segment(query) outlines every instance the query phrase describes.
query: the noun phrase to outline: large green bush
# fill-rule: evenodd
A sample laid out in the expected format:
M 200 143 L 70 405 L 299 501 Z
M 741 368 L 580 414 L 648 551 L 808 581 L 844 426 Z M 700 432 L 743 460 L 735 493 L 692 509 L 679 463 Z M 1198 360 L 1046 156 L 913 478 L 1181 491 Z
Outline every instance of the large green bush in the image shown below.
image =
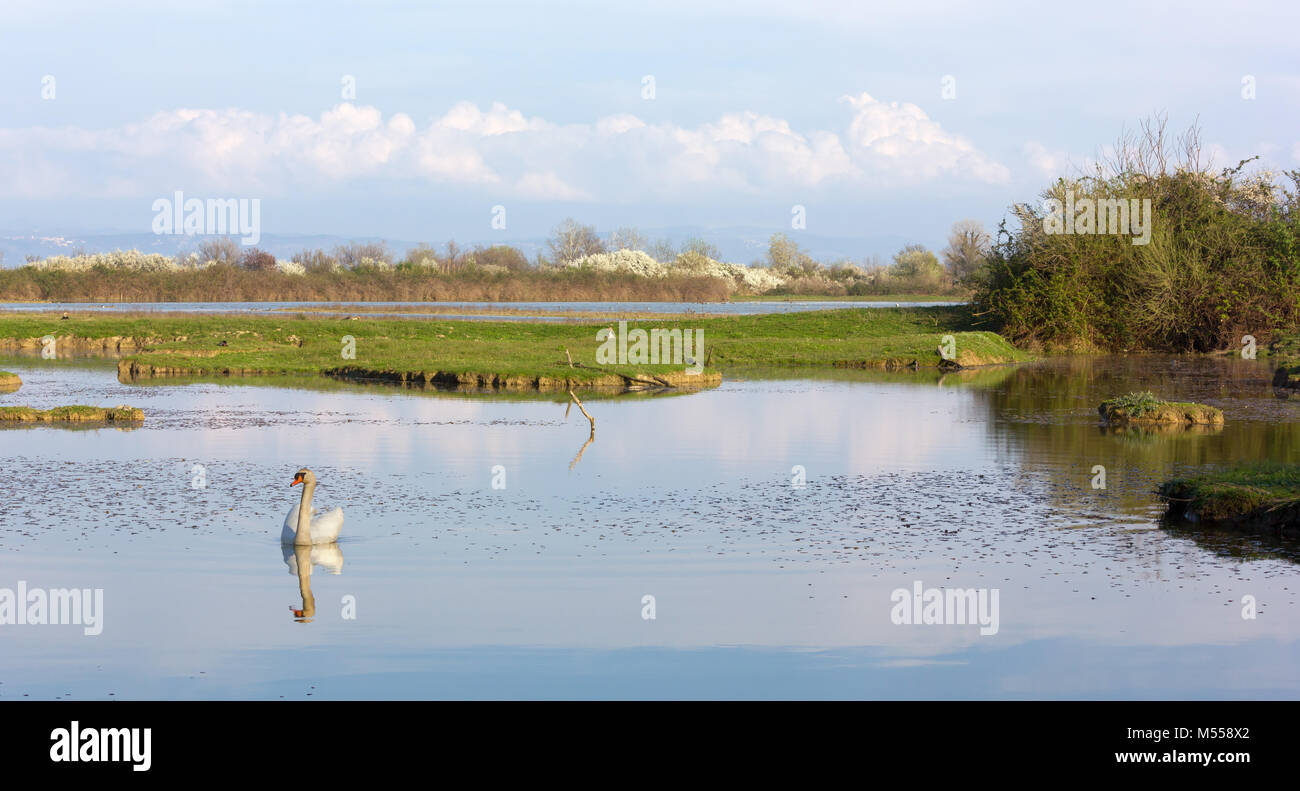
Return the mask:
M 1013 206 L 1013 228 L 1004 220 L 985 270 L 978 276 L 974 302 L 981 317 L 1019 344 L 1049 348 L 1122 350 L 1207 351 L 1238 347 L 1244 334 L 1266 341 L 1275 330 L 1300 328 L 1300 230 L 1297 226 L 1300 172 L 1246 171 L 1246 163 L 1214 173 L 1199 164 L 1194 130 L 1184 138 L 1185 156 L 1178 164 L 1168 164 L 1161 127 L 1157 138 L 1148 128 L 1146 139 L 1120 147 L 1114 159 L 1091 175 L 1059 180 L 1042 193 L 1042 206 Z M 1059 233 L 1050 223 L 1049 199 L 1064 202 L 1069 192 L 1075 199 L 1151 202 L 1149 240 L 1134 245 L 1136 234 L 1100 233 Z

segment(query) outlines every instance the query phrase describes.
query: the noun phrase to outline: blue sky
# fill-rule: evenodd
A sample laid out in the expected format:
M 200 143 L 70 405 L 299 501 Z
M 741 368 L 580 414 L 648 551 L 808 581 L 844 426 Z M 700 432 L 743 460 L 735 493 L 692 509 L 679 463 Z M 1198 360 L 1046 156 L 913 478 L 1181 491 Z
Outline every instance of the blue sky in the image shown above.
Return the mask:
M 790 231 L 791 206 L 806 206 L 808 234 L 854 236 L 901 235 L 938 246 L 951 222 L 970 216 L 994 227 L 1011 202 L 1032 200 L 1053 176 L 1085 162 L 1140 118 L 1160 110 L 1178 130 L 1199 117 L 1207 147 L 1221 166 L 1258 153 L 1274 170 L 1300 167 L 1300 66 L 1292 43 L 1300 14 L 1292 2 L 1093 3 L 1081 8 L 1041 4 L 747 2 L 559 3 L 136 2 L 123 11 L 88 2 L 7 0 L 0 17 L 0 230 L 149 232 L 152 200 L 183 190 L 187 196 L 260 198 L 264 233 L 328 233 L 442 241 L 536 236 L 569 215 L 600 227 L 747 226 Z M 489 227 L 495 205 L 506 207 L 507 229 Z M 355 99 L 342 95 L 346 76 L 355 78 Z M 1255 99 L 1241 96 L 1246 76 L 1253 78 Z M 654 77 L 654 98 L 645 97 L 645 77 Z M 943 98 L 946 74 L 956 96 Z

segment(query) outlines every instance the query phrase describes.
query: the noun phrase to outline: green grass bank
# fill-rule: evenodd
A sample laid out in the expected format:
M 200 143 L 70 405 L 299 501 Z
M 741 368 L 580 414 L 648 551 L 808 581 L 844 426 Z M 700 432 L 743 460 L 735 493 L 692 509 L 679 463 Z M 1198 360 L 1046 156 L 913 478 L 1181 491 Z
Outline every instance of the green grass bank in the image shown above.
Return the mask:
M 563 389 L 577 387 L 623 387 L 634 381 L 692 387 L 716 385 L 726 367 L 825 367 L 893 369 L 955 367 L 944 362 L 939 349 L 943 343 L 955 364 L 963 367 L 1020 362 L 1031 358 L 994 333 L 973 331 L 968 307 L 852 309 L 755 316 L 575 323 L 419 319 L 288 317 L 209 315 L 119 316 L 78 313 L 64 320 L 53 314 L 0 316 L 0 349 L 31 350 L 42 348 L 42 337 L 53 336 L 58 353 L 102 353 L 120 356 L 119 371 L 124 378 L 253 374 L 319 374 L 358 379 L 392 379 L 507 389 Z M 636 360 L 634 330 L 703 334 L 703 350 L 692 348 L 699 374 L 686 373 L 690 363 L 653 364 Z M 598 349 L 616 353 L 618 345 L 597 338 L 607 327 L 627 334 L 627 357 L 598 357 Z

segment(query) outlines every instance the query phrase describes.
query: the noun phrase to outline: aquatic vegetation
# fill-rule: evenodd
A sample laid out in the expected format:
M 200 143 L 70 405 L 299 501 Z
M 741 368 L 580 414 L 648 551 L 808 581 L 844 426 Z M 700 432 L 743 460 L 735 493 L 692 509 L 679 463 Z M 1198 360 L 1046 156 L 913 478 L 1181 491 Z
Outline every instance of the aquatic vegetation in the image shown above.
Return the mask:
M 1159 399 L 1150 392 L 1134 392 L 1105 401 L 1097 408 L 1104 422 L 1111 423 L 1142 422 L 1172 424 L 1214 425 L 1223 423 L 1223 412 L 1216 407 L 1188 402 L 1172 402 Z
M 1129 394 L 1108 400 L 1105 404 L 1110 409 L 1124 409 L 1130 416 L 1140 417 L 1154 410 L 1164 403 L 1148 391 Z
M 20 389 L 22 385 L 21 378 L 16 374 L 5 371 L 0 371 L 0 393 L 11 393 Z
M 1285 535 L 1300 535 L 1300 464 L 1254 463 L 1167 481 L 1159 487 L 1158 494 L 1168 502 L 1167 517 L 1174 519 L 1219 523 L 1238 527 L 1275 532 Z

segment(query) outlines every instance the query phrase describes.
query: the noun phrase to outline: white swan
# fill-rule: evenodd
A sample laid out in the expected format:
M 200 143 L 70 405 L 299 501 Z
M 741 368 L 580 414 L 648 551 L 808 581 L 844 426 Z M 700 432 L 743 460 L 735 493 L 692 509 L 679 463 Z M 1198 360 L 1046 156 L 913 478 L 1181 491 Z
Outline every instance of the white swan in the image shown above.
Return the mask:
M 290 486 L 294 486 L 302 482 L 304 486 L 299 504 L 294 506 L 285 519 L 281 536 L 282 544 L 291 544 L 298 546 L 328 544 L 336 541 L 343 525 L 344 518 L 342 508 L 337 508 L 322 514 L 312 508 L 312 499 L 316 484 L 316 478 L 310 469 L 302 468 L 296 474 Z

